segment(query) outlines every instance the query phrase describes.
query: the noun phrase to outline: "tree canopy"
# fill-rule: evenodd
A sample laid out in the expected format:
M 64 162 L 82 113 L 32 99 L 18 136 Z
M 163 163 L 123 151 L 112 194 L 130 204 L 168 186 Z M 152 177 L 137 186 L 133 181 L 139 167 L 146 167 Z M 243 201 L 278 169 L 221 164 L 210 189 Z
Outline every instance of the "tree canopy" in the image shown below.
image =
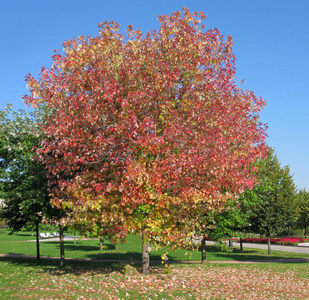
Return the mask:
M 307 235 L 309 224 L 309 192 L 308 192 L 304 189 L 300 189 L 297 195 L 297 202 L 299 210 L 299 216 L 297 222 L 297 227 L 303 230 L 304 230 L 304 234 L 306 238 L 307 236 Z
M 275 154 L 273 149 L 270 149 L 269 155 L 263 160 L 259 160 L 257 174 L 259 182 L 252 190 L 246 192 L 244 196 L 248 202 L 255 204 L 249 206 L 247 211 L 251 225 L 250 230 L 257 233 L 270 237 L 270 236 L 282 234 L 286 231 L 288 231 L 289 226 L 295 222 L 298 216 L 297 209 L 297 204 L 295 200 L 296 192 L 296 188 L 288 166 L 281 167 L 277 157 Z
M 37 121 L 40 117 L 38 113 L 27 113 L 22 110 L 14 113 L 9 105 L 1 113 L 0 136 L 0 163 L 1 197 L 5 200 L 5 204 L 0 216 L 6 219 L 9 226 L 13 231 L 18 231 L 28 223 L 34 224 L 41 221 L 43 215 L 51 213 L 49 203 L 46 173 L 42 164 L 34 159 L 35 152 L 31 152 L 33 148 L 38 146 L 41 137 L 40 136 Z

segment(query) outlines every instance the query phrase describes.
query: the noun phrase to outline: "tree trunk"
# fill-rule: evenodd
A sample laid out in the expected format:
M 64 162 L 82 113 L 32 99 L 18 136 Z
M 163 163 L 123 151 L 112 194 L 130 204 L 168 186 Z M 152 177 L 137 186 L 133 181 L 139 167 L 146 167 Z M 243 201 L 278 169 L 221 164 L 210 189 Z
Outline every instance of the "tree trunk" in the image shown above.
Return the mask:
M 270 236 L 268 236 L 268 254 L 271 254 L 271 247 L 270 240 Z
M 74 245 L 76 245 L 76 230 L 74 228 Z
M 142 231 L 142 273 L 145 274 L 149 274 L 149 241 L 145 241 L 144 233 Z
M 31 231 L 31 237 L 33 237 L 33 231 L 34 231 L 32 226 Z
M 240 251 L 243 251 L 243 242 L 241 237 L 240 240 Z
M 206 239 L 204 235 L 201 242 L 201 263 L 204 264 L 206 263 Z
M 100 237 L 100 251 L 104 250 L 103 249 L 103 239 L 101 235 Z
M 229 247 L 233 247 L 233 241 L 231 236 L 229 239 Z
M 37 260 L 40 260 L 40 250 L 39 235 L 39 223 L 40 222 L 36 221 L 36 244 L 37 256 Z
M 59 226 L 60 242 L 60 267 L 61 267 L 65 265 L 65 261 L 64 244 L 64 237 L 63 228 L 60 224 Z

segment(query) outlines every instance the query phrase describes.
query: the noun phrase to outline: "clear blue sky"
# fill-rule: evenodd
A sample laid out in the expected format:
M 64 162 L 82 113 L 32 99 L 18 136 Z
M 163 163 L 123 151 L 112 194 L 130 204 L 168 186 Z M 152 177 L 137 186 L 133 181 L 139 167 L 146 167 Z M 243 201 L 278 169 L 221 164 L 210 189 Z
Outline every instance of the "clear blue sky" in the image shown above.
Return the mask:
M 64 41 L 79 35 L 89 35 L 94 36 L 98 34 L 97 24 L 106 20 L 113 20 L 121 24 L 123 32 L 130 23 L 144 32 L 158 27 L 157 15 L 162 14 L 169 14 L 186 6 L 192 11 L 202 11 L 207 15 L 206 28 L 218 28 L 222 34 L 232 36 L 234 40 L 234 50 L 237 60 L 237 80 L 247 79 L 244 88 L 254 91 L 258 97 L 263 97 L 268 103 L 261 116 L 263 122 L 268 124 L 268 144 L 274 148 L 281 164 L 290 166 L 296 185 L 309 191 L 309 141 L 308 137 L 309 127 L 309 83 L 309 41 L 308 37 L 309 27 L 309 0 L 258 0 L 254 1 L 244 0 L 193 0 L 189 1 L 175 0 L 115 0 L 111 1 L 93 0 L 0 0 L 0 109 L 3 109 L 6 103 L 12 103 L 14 109 L 25 108 L 21 98 L 28 93 L 24 79 L 27 73 L 37 76 L 43 66 L 50 67 L 53 49 L 61 49 Z

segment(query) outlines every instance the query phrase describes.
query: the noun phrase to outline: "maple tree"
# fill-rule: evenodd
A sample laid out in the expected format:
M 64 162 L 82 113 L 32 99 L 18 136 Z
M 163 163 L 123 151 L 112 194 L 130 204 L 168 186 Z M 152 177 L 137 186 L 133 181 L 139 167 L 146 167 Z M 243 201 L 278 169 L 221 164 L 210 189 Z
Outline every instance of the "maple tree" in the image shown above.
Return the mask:
M 264 99 L 259 99 L 250 91 L 245 91 L 235 85 L 235 59 L 232 49 L 232 37 L 224 38 L 217 29 L 208 30 L 200 23 L 206 18 L 202 12 L 191 12 L 184 7 L 183 12 L 175 12 L 168 16 L 159 16 L 160 28 L 143 34 L 129 25 L 126 35 L 121 34 L 119 24 L 107 21 L 99 25 L 99 35 L 95 37 L 82 37 L 64 42 L 64 52 L 55 52 L 51 69 L 42 68 L 39 80 L 28 74 L 27 79 L 31 94 L 24 97 L 25 103 L 35 106 L 42 103 L 54 112 L 42 125 L 45 138 L 37 152 L 40 160 L 44 162 L 50 175 L 53 204 L 72 209 L 76 218 L 85 223 L 95 224 L 99 218 L 106 235 L 118 239 L 124 236 L 131 230 L 142 233 L 145 246 L 152 236 L 159 235 L 168 239 L 177 231 L 176 225 L 188 226 L 189 222 L 179 222 L 181 206 L 195 210 L 198 203 L 206 207 L 215 209 L 230 198 L 254 184 L 255 180 L 252 170 L 253 162 L 265 154 L 265 126 L 259 121 L 259 112 L 265 104 Z M 147 274 L 147 255 L 145 255 L 145 271 Z

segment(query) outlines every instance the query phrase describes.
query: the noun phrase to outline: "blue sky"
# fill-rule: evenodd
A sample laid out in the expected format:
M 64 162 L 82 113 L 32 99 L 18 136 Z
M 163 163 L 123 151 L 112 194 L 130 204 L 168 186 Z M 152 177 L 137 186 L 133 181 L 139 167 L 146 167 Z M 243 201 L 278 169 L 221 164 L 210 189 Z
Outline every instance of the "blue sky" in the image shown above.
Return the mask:
M 309 141 L 308 137 L 309 125 L 309 98 L 308 94 L 309 84 L 309 37 L 309 1 L 305 0 L 290 1 L 284 0 L 193 0 L 189 1 L 173 0 L 118 0 L 108 1 L 100 0 L 0 0 L 0 109 L 3 109 L 6 103 L 12 103 L 14 109 L 25 108 L 21 98 L 28 92 L 24 78 L 27 73 L 37 76 L 43 66 L 50 67 L 53 49 L 61 49 L 64 41 L 79 35 L 89 35 L 94 36 L 98 34 L 97 24 L 106 20 L 113 20 L 121 24 L 123 32 L 129 23 L 145 32 L 158 27 L 157 15 L 168 14 L 185 6 L 192 11 L 203 11 L 207 17 L 205 22 L 206 28 L 218 28 L 223 35 L 231 35 L 234 40 L 234 52 L 236 56 L 237 81 L 245 80 L 244 88 L 254 91 L 258 97 L 263 97 L 267 102 L 267 106 L 261 115 L 262 121 L 269 124 L 267 143 L 274 148 L 281 164 L 290 166 L 296 185 L 309 191 Z

